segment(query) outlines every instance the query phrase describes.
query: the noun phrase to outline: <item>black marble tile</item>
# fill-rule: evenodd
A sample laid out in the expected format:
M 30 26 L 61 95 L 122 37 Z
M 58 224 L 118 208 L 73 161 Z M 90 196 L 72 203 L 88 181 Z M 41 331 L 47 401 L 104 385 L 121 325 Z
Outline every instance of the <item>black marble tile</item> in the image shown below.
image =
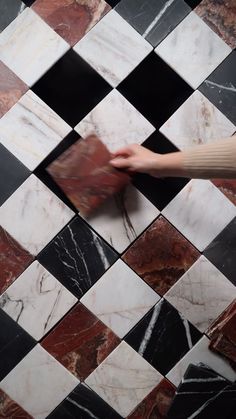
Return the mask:
M 159 128 L 193 92 L 193 89 L 181 78 L 153 51 L 152 53 L 148 55 L 136 69 L 118 86 L 118 90 L 149 120 L 155 127 Z
M 223 274 L 236 286 L 236 257 L 235 259 L 236 251 L 236 216 L 226 227 L 210 244 L 204 251 L 203 253 Z
M 110 92 L 111 88 L 107 82 L 90 66 L 76 53 L 70 49 L 31 89 L 55 111 L 71 126 L 74 127 Z
M 155 47 L 184 19 L 191 10 L 191 8 L 182 0 L 176 0 L 171 2 L 166 0 L 150 0 L 145 2 L 142 0 L 122 0 L 116 8 L 116 11 L 127 21 L 147 40 Z
M 13 320 L 2 310 L 0 308 L 0 381 L 19 363 L 34 346 L 36 343 L 34 339 L 26 332 Z
M 106 1 L 110 6 L 114 7 L 118 4 L 120 0 L 106 0 Z
M 169 372 L 172 367 L 187 353 L 202 336 L 200 332 L 189 322 L 180 315 L 177 310 L 164 299 L 162 299 L 128 334 L 125 338 L 125 341 L 129 344 L 153 366 L 162 374 L 164 375 Z
M 48 419 L 95 419 L 121 419 L 121 416 L 116 412 L 104 401 L 94 392 L 89 388 L 86 385 L 80 384 L 75 389 L 48 417 Z
M 41 264 L 50 272 L 68 289 L 80 299 L 84 294 L 103 274 L 118 258 L 117 254 L 98 236 L 93 232 L 81 218 L 77 216 L 70 222 L 40 254 L 38 258 Z
M 199 89 L 224 115 L 236 125 L 236 58 L 236 51 L 234 50 L 216 69 L 202 84 Z
M 157 178 L 144 174 L 135 174 L 133 178 L 133 183 L 159 210 L 163 210 L 168 203 L 179 193 L 184 186 L 188 183 L 189 179 L 183 178 Z M 174 152 L 179 150 L 158 131 L 155 131 L 142 145 L 150 150 L 160 154 L 164 154 Z
M 24 4 L 29 7 L 36 1 L 34 0 L 23 0 Z
M 185 4 L 186 3 L 193 9 L 198 6 L 198 4 L 203 0 L 185 0 Z
M 0 0 L 0 32 L 2 32 L 19 14 L 23 11 L 26 6 L 19 0 Z
M 0 207 L 10 196 L 26 179 L 30 175 L 30 171 L 17 159 L 2 145 L 0 143 Z
M 67 197 L 62 190 L 54 181 L 47 171 L 46 168 L 65 151 L 73 144 L 80 139 L 79 134 L 73 130 L 61 141 L 61 142 L 43 161 L 34 171 L 34 174 L 50 189 L 68 206 L 77 214 L 78 210 Z
M 234 418 L 230 415 L 236 406 L 236 384 L 232 385 L 231 383 L 215 372 L 203 365 L 193 365 L 191 363 L 185 373 L 181 383 L 176 392 L 175 397 L 168 413 L 168 419 L 186 419 L 190 418 L 207 419 L 217 419 L 215 418 L 227 419 Z

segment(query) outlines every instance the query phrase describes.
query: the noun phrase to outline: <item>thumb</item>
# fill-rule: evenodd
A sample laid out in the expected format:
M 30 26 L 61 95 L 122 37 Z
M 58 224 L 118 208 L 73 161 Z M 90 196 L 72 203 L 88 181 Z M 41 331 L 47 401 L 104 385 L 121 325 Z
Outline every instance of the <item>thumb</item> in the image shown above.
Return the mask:
M 120 157 L 121 158 L 115 158 L 110 161 L 110 163 L 113 167 L 121 169 L 129 168 L 130 164 L 129 163 L 129 159 Z

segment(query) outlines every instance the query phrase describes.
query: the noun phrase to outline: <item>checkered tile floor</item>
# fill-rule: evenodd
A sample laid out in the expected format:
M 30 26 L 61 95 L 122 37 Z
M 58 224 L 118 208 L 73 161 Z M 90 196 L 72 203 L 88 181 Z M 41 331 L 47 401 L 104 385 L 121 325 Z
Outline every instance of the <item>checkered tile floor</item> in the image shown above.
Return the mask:
M 223 310 L 236 298 L 236 181 L 219 180 L 155 179 L 145 175 L 136 175 L 132 185 L 89 219 L 83 219 L 46 172 L 47 166 L 81 137 L 96 133 L 111 151 L 134 141 L 160 154 L 229 136 L 235 133 L 236 62 L 235 3 L 231 1 L 135 0 L 110 1 L 98 0 L 38 0 L 34 1 L 0 0 L 0 304 L 0 418 L 82 418 L 114 419 L 118 418 L 155 419 L 167 418 L 167 411 L 175 391 L 189 363 L 203 362 L 231 381 L 236 380 L 236 374 L 227 361 L 210 351 L 206 330 Z

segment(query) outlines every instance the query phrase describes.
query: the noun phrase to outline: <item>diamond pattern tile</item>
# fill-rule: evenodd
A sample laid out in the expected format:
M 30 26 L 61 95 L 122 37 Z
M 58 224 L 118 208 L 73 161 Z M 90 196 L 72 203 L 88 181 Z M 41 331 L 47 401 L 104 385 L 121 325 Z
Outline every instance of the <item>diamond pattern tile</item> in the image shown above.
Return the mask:
M 155 178 L 143 173 L 128 174 L 109 167 L 110 154 L 128 144 L 137 143 L 156 153 L 165 154 L 234 135 L 236 131 L 235 90 L 235 54 L 234 1 L 192 0 L 119 0 L 0 0 L 0 314 L 0 417 L 16 419 L 75 419 L 165 419 L 174 417 L 180 399 L 181 417 L 189 417 L 189 403 L 181 401 L 179 394 L 189 400 L 189 387 L 194 389 L 194 404 L 206 387 L 212 396 L 216 382 L 201 382 L 185 383 L 187 396 L 177 387 L 195 371 L 201 380 L 206 369 L 219 381 L 230 383 L 236 380 L 235 351 L 232 340 L 233 316 L 230 324 L 231 336 L 218 335 L 216 343 L 211 334 L 217 323 L 228 316 L 226 312 L 236 302 L 235 258 L 236 179 L 191 179 L 180 177 Z M 219 398 L 211 398 L 210 405 L 203 409 L 199 416 L 209 413 L 215 418 L 230 410 L 234 393 L 224 391 Z M 115 179 L 129 179 L 114 196 L 114 182 L 105 188 L 100 185 L 108 172 Z M 94 190 L 96 197 L 110 197 L 95 211 L 93 204 Z M 94 155 L 100 153 L 92 177 L 86 178 Z M 100 147 L 93 147 L 88 138 L 99 138 Z M 74 192 L 83 203 L 82 207 L 71 198 Z M 84 211 L 84 196 L 89 197 L 88 210 Z M 98 167 L 106 154 L 106 166 Z M 80 148 L 90 144 L 85 154 Z

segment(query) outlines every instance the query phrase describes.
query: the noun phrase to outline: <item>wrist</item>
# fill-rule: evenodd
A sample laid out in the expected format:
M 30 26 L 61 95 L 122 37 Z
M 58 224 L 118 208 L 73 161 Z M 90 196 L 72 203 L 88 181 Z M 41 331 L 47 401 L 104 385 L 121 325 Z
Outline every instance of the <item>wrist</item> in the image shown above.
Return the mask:
M 186 174 L 184 168 L 184 160 L 183 153 L 181 151 L 159 155 L 159 160 L 158 164 L 159 168 L 158 171 L 160 176 L 166 177 L 171 176 L 186 176 Z

